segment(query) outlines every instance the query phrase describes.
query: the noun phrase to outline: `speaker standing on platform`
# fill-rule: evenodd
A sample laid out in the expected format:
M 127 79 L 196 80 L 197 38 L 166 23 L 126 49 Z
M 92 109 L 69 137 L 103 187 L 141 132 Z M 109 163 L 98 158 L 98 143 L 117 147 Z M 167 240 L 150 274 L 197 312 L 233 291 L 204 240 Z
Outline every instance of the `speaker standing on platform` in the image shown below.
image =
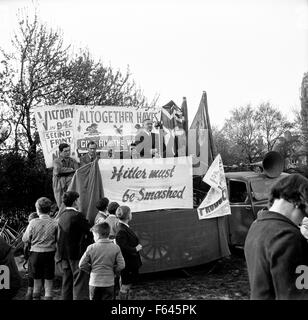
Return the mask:
M 63 194 L 67 189 L 75 172 L 79 167 L 79 165 L 76 160 L 70 157 L 71 150 L 69 145 L 65 143 L 61 143 L 59 146 L 59 151 L 60 155 L 59 158 L 54 160 L 53 167 L 53 186 L 54 196 L 57 203 L 58 208 L 60 208 L 62 202 L 62 198 Z
M 96 152 L 97 148 L 97 144 L 93 141 L 89 141 L 87 145 L 88 153 L 85 154 L 80 157 L 80 165 L 81 167 L 98 159 L 97 153 Z
M 135 138 L 135 143 L 136 147 L 135 149 L 142 159 L 143 158 L 152 158 L 158 154 L 160 153 L 159 146 L 160 141 L 159 140 L 159 135 L 155 133 L 152 132 L 153 126 L 153 121 L 149 119 L 145 119 L 143 122 L 143 129 L 138 132 Z

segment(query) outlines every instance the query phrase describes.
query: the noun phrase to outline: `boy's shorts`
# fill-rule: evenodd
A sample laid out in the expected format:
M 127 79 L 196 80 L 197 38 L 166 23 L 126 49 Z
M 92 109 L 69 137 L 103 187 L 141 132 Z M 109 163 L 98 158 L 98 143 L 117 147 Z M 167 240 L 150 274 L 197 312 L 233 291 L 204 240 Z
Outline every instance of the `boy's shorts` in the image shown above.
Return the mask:
M 89 290 L 90 300 L 113 300 L 114 298 L 114 286 L 106 287 L 97 287 L 89 285 Z
M 53 252 L 31 252 L 30 254 L 29 261 L 31 265 L 32 273 L 34 279 L 42 279 L 51 280 L 54 278 L 55 274 L 55 261 L 54 257 L 55 255 L 55 251 L 51 251 Z

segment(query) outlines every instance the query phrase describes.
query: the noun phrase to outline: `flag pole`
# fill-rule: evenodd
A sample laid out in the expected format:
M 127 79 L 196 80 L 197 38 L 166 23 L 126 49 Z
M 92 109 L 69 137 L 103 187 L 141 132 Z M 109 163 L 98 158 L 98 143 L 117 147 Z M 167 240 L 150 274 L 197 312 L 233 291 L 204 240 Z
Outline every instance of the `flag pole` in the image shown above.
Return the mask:
M 208 112 L 207 95 L 206 91 L 203 91 L 202 99 L 204 100 L 205 110 L 208 124 L 208 128 L 210 143 L 210 148 L 212 155 L 213 160 L 215 157 L 216 152 L 212 135 L 212 131 L 211 127 L 209 114 Z
M 185 132 L 186 142 L 186 157 L 188 154 L 188 112 L 187 101 L 186 97 L 183 97 L 183 101 L 182 104 L 181 109 L 183 116 L 184 119 L 183 128 Z

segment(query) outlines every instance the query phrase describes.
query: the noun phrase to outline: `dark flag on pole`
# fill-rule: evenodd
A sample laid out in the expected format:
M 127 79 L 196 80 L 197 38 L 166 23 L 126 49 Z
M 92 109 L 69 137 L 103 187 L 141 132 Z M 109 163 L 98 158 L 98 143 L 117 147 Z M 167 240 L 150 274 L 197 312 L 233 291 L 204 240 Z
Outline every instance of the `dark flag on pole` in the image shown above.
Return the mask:
M 182 111 L 172 100 L 170 102 L 162 107 L 161 116 L 161 129 L 163 130 L 164 138 L 164 143 L 166 147 L 166 156 L 171 157 L 178 156 L 178 151 L 184 147 L 186 150 L 186 143 L 183 147 L 182 139 L 177 139 L 180 137 L 187 134 L 184 129 L 184 119 Z
M 103 184 L 101 179 L 101 175 L 99 171 L 98 160 L 87 164 L 80 168 L 76 171 L 68 188 L 68 191 L 75 191 L 79 193 L 78 204 L 79 212 L 80 210 L 90 223 L 92 225 L 94 224 L 95 218 L 98 211 L 96 204 L 98 200 L 104 196 Z M 65 208 L 64 204 L 62 204 L 59 211 L 57 218 L 59 218 Z
M 206 172 L 213 161 L 215 154 L 215 149 L 212 134 L 208 111 L 207 96 L 205 91 L 204 91 L 196 114 L 191 124 L 188 145 L 196 145 L 195 152 L 195 156 L 193 160 L 193 175 L 203 176 Z M 191 130 L 195 128 L 195 131 Z

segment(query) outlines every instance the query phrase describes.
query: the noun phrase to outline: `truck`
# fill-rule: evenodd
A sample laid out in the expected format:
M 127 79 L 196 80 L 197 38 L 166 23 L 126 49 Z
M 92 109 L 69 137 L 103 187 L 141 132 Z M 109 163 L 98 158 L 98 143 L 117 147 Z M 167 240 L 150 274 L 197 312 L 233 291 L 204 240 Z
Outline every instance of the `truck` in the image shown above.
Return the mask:
M 137 233 L 143 248 L 141 254 L 143 265 L 139 272 L 144 273 L 183 268 L 204 264 L 230 255 L 230 248 L 243 248 L 247 234 L 251 224 L 257 217 L 258 212 L 267 207 L 270 189 L 276 182 L 288 174 L 282 172 L 285 163 L 279 153 L 272 151 L 265 155 L 263 161 L 254 165 L 261 168 L 263 172 L 245 171 L 225 173 L 231 211 L 231 215 L 209 219 L 199 220 L 197 210 L 209 189 L 208 185 L 202 181 L 202 177 L 194 177 L 193 181 L 194 191 L 194 209 L 175 209 L 155 210 L 144 213 L 134 213 L 134 217 L 131 223 L 132 227 Z
M 243 247 L 245 242 L 246 236 L 251 224 L 257 217 L 258 212 L 263 209 L 267 208 L 269 195 L 271 187 L 279 180 L 289 174 L 282 172 L 284 165 L 284 161 L 278 152 L 270 151 L 265 156 L 262 163 L 260 162 L 252 164 L 262 169 L 262 172 L 249 171 L 231 172 L 225 173 L 228 189 L 229 200 L 231 209 L 231 215 L 227 217 L 227 226 L 228 242 L 230 247 Z

